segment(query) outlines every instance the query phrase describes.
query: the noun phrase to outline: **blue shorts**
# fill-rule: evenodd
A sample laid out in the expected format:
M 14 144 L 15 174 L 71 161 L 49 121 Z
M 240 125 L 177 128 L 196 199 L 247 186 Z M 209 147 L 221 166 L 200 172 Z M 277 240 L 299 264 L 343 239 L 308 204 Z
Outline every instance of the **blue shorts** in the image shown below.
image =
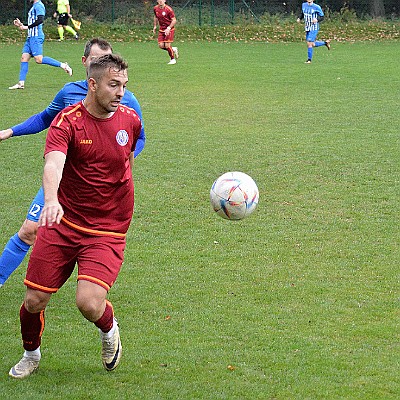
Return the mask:
M 44 192 L 43 187 L 41 187 L 38 192 L 31 204 L 26 218 L 27 219 L 31 221 L 38 222 L 40 215 L 44 205 Z
M 24 46 L 23 47 L 22 53 L 26 53 L 29 54 L 34 57 L 39 55 L 43 55 L 43 49 L 44 37 L 28 37 L 25 42 Z
M 317 30 L 313 30 L 311 31 L 306 31 L 306 41 L 309 42 L 315 42 L 319 31 Z

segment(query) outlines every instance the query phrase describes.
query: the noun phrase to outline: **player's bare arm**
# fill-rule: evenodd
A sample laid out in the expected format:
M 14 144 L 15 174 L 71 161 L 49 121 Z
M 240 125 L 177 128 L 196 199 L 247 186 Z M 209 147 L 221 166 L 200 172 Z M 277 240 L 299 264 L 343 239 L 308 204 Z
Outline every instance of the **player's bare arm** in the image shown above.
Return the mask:
M 169 36 L 170 33 L 172 28 L 175 26 L 176 22 L 176 18 L 173 18 L 170 24 L 165 30 L 165 35 L 166 37 Z
M 17 17 L 13 22 L 15 26 L 19 28 L 21 30 L 27 30 L 28 28 L 28 26 L 25 26 Z
M 158 21 L 156 17 L 154 17 L 153 22 L 153 33 L 155 33 L 157 28 L 157 23 Z
M 45 196 L 45 203 L 39 219 L 39 226 L 43 226 L 47 225 L 50 226 L 54 223 L 60 224 L 64 212 L 58 200 L 58 192 L 59 184 L 61 180 L 66 157 L 66 155 L 59 151 L 53 151 L 45 154 L 45 163 L 43 177 L 43 185 Z

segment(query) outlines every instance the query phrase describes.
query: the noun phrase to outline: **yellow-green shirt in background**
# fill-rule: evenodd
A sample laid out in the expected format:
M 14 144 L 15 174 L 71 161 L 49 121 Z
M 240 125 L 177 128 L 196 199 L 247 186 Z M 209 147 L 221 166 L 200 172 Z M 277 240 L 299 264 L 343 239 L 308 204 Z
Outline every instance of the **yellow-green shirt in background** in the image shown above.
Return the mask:
M 57 11 L 59 14 L 68 13 L 67 5 L 69 5 L 69 0 L 58 0 L 57 3 Z

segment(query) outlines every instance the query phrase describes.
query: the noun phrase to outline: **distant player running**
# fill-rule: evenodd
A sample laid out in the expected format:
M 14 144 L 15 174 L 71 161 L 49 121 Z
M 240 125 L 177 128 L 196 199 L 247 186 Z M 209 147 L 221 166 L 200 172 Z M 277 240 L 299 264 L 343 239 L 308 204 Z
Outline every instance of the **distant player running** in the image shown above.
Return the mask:
M 21 31 L 26 30 L 29 32 L 23 48 L 22 53 L 20 68 L 19 82 L 8 89 L 24 89 L 26 77 L 28 72 L 29 60 L 34 57 L 36 64 L 46 64 L 55 67 L 60 67 L 72 77 L 72 68 L 67 63 L 63 63 L 52 58 L 43 56 L 43 44 L 45 37 L 43 30 L 43 25 L 46 11 L 43 3 L 39 0 L 30 0 L 33 1 L 33 5 L 29 11 L 28 16 L 28 25 L 24 25 L 17 17 L 14 21 L 14 25 L 18 27 Z
M 175 27 L 176 23 L 176 18 L 173 9 L 168 5 L 167 5 L 165 0 L 157 0 L 158 5 L 154 6 L 154 16 L 153 33 L 155 33 L 157 28 L 157 22 L 159 25 L 158 44 L 160 48 L 167 51 L 170 57 L 169 65 L 176 64 L 176 60 L 178 59 L 179 55 L 177 47 L 171 47 L 174 40 Z
M 35 242 L 40 214 L 44 204 L 44 197 L 43 188 L 40 188 L 35 198 L 30 205 L 26 218 L 19 231 L 10 238 L 0 256 L 0 287 L 4 284 L 13 272 L 22 262 L 31 246 Z M 83 99 L 86 95 L 88 90 L 88 80 L 72 82 L 67 83 L 58 93 L 48 107 L 43 111 L 32 116 L 20 124 L 4 130 L 0 130 L 0 142 L 14 136 L 19 136 L 33 134 L 40 132 L 49 127 L 53 119 L 63 108 L 76 103 Z M 99 38 L 94 38 L 86 43 L 81 61 L 87 70 L 91 61 L 103 55 L 112 53 L 112 48 L 110 43 L 103 39 Z M 136 98 L 133 93 L 126 89 L 123 97 L 121 103 L 135 110 L 141 119 L 142 117 L 141 108 Z M 143 150 L 145 143 L 145 133 L 142 121 L 142 128 L 135 149 L 135 157 Z
M 323 21 L 324 17 L 324 14 L 321 7 L 319 5 L 315 4 L 313 0 L 308 0 L 302 4 L 302 12 L 296 22 L 300 22 L 303 18 L 305 25 L 306 39 L 308 50 L 308 57 L 306 63 L 309 64 L 312 62 L 313 52 L 314 47 L 326 46 L 330 51 L 330 40 L 322 41 L 316 41 L 320 26 L 319 23 Z
M 72 27 L 68 25 L 69 18 L 72 18 L 69 0 L 57 0 L 57 9 L 54 14 L 54 18 L 57 18 L 58 29 L 59 37 L 59 41 L 64 41 L 64 30 L 72 34 L 77 41 L 79 39 L 79 35 Z

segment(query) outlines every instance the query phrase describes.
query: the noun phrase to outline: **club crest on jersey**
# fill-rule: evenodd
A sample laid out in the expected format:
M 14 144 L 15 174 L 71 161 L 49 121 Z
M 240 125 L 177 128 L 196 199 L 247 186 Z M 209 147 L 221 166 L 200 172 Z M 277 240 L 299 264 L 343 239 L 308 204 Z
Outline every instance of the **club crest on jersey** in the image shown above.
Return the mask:
M 163 10 L 162 15 L 165 16 L 166 14 L 165 10 L 164 12 Z
M 124 130 L 119 130 L 116 135 L 116 139 L 117 143 L 121 146 L 125 146 L 128 142 L 129 138 L 128 133 Z

